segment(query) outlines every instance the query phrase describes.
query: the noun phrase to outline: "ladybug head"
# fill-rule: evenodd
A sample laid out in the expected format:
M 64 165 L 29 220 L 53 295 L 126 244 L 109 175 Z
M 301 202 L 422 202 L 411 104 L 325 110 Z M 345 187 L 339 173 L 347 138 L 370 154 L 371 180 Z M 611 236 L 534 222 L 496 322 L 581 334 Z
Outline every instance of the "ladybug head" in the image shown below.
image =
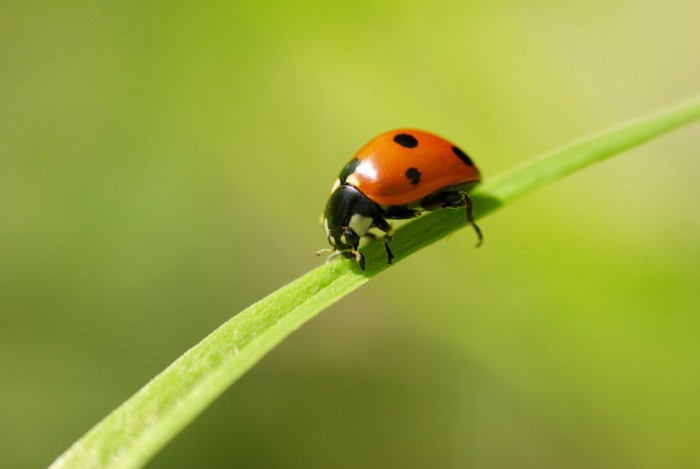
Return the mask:
M 335 252 L 348 258 L 357 258 L 362 257 L 357 250 L 362 236 L 366 235 L 373 223 L 375 218 L 380 215 L 381 211 L 380 207 L 355 188 L 346 184 L 341 184 L 336 186 L 330 195 L 324 214 L 324 226 L 328 240 Z

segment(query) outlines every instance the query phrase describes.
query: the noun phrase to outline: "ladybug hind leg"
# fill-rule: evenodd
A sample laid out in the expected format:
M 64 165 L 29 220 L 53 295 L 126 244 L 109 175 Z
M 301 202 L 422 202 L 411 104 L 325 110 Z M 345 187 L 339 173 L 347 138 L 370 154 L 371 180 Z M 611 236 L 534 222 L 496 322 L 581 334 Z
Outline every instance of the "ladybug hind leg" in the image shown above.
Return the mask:
M 476 246 L 477 248 L 482 244 L 483 240 L 483 236 L 481 231 L 478 225 L 474 221 L 473 211 L 474 209 L 473 202 L 468 193 L 464 193 L 465 199 L 466 211 L 468 223 L 472 226 L 475 231 L 477 235 L 478 240 Z
M 457 208 L 466 207 L 466 214 L 468 222 L 476 232 L 478 239 L 477 247 L 481 245 L 483 240 L 483 236 L 481 230 L 474 221 L 474 209 L 473 202 L 469 194 L 463 191 L 445 191 L 429 196 L 421 202 L 424 210 L 429 211 L 448 208 Z

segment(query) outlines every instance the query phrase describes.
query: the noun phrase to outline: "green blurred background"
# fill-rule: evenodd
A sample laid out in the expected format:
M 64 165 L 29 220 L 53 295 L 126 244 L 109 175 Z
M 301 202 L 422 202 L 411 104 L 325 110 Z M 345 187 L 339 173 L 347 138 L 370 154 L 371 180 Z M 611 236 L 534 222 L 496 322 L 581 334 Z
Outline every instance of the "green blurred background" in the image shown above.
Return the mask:
M 403 1 L 375 2 L 2 2 L 0 17 L 0 468 L 46 466 L 89 428 L 202 337 L 243 308 L 322 262 L 312 254 L 326 243 L 318 218 L 335 175 L 350 156 L 373 135 L 398 126 L 425 128 L 452 139 L 471 154 L 487 177 L 562 144 L 700 92 L 700 4 L 696 1 Z M 465 230 L 399 264 L 313 320 L 265 358 L 154 459 L 151 467 L 687 467 L 700 465 L 700 217 L 695 202 L 700 196 L 700 127 L 696 124 L 563 180 L 481 221 L 486 244 L 475 251 L 473 233 Z

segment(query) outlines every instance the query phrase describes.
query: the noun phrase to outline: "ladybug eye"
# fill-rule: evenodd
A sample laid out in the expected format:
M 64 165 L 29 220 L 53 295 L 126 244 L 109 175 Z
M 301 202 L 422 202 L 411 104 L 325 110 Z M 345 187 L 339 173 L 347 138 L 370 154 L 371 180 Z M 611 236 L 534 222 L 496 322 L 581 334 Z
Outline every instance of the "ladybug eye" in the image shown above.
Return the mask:
M 413 136 L 405 133 L 400 133 L 402 134 L 398 134 L 393 138 L 394 142 L 406 148 L 413 148 L 417 147 L 418 143 L 417 139 Z

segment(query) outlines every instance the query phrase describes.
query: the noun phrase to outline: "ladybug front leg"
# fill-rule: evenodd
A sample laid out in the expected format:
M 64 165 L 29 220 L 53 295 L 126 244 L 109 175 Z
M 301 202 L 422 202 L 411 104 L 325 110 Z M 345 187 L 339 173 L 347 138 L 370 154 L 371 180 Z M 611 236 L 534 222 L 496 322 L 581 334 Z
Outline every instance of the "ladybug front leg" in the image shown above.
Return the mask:
M 365 268 L 365 258 L 363 254 L 356 249 L 349 251 L 343 251 L 339 253 L 341 255 L 346 258 L 351 259 L 358 263 L 360 267 L 364 272 Z
M 394 256 L 390 248 L 388 243 L 392 240 L 394 232 L 392 225 L 388 223 L 385 219 L 381 218 L 374 219 L 374 226 L 378 229 L 385 233 L 383 238 L 383 242 L 387 255 L 388 263 L 391 264 L 393 263 Z

